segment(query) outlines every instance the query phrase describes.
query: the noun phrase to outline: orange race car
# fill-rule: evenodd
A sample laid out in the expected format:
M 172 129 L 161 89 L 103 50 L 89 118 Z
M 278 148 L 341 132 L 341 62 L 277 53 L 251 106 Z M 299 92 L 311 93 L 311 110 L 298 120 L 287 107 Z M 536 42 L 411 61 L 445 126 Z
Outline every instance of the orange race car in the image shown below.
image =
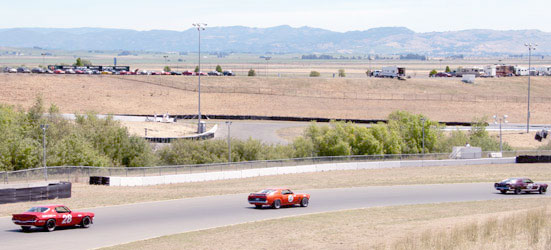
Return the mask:
M 310 195 L 308 194 L 297 194 L 293 193 L 290 189 L 280 188 L 273 188 L 269 189 L 265 189 L 259 192 L 255 193 L 251 193 L 248 197 L 248 203 L 255 205 L 256 208 L 261 208 L 265 205 L 271 206 L 273 208 L 277 209 L 283 206 L 290 206 L 299 205 L 302 207 L 307 207 L 309 203 Z

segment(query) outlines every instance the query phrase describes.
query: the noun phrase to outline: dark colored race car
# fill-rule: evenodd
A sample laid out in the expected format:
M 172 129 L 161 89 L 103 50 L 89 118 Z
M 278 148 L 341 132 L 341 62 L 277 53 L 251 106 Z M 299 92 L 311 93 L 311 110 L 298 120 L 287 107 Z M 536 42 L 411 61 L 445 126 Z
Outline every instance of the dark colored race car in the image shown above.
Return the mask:
M 56 227 L 61 227 L 74 226 L 78 225 L 83 228 L 88 228 L 93 223 L 94 213 L 86 212 L 76 212 L 72 211 L 63 205 L 46 205 L 44 206 L 36 206 L 23 213 L 17 214 L 13 214 L 12 221 L 17 225 L 21 226 L 22 230 L 26 232 L 30 231 L 32 226 L 41 227 L 47 231 L 54 231 Z
M 497 183 L 493 186 L 503 194 L 509 191 L 515 192 L 513 193 L 518 194 L 522 192 L 529 193 L 534 192 L 538 192 L 543 195 L 547 190 L 548 184 L 539 183 L 535 183 L 531 180 L 527 178 L 509 178 Z

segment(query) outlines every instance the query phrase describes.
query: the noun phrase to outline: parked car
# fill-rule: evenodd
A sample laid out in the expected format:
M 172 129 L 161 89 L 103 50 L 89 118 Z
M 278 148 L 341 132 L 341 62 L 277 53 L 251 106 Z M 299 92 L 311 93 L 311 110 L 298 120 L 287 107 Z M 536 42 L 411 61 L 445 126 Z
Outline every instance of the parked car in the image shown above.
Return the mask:
M 270 206 L 273 208 L 277 209 L 283 206 L 290 206 L 299 205 L 302 207 L 307 207 L 309 204 L 310 194 L 297 194 L 293 193 L 290 189 L 282 188 L 271 188 L 269 189 L 265 189 L 259 192 L 249 194 L 248 199 L 248 203 L 255 205 L 255 208 L 261 208 L 265 205 Z
M 453 76 L 449 73 L 445 72 L 439 72 L 435 74 L 434 73 L 433 77 L 451 77 Z
M 77 74 L 84 74 L 84 71 L 79 69 L 78 69 L 74 71 L 76 75 Z
M 193 75 L 194 73 L 190 71 L 185 71 L 181 74 L 188 76 L 189 75 Z
M 171 71 L 173 72 L 171 72 L 170 71 L 171 75 L 182 75 L 182 72 L 175 71 Z
M 171 75 L 171 72 L 164 72 L 163 70 L 162 75 Z
M 2 72 L 7 73 L 8 73 L 10 68 L 8 67 L 4 67 L 2 70 Z
M 17 69 L 13 68 L 9 68 L 8 71 L 8 73 L 17 73 Z
M 39 73 L 37 74 L 45 73 L 45 70 L 40 68 L 33 68 L 31 71 L 31 73 Z
M 198 75 L 209 75 L 207 73 L 203 72 L 196 72 L 193 74 Z
M 220 76 L 223 74 L 217 71 L 211 71 L 207 73 L 209 74 L 207 75 L 212 76 Z
M 24 67 L 21 67 L 17 68 L 17 73 L 31 73 L 31 70 L 27 69 L 29 68 Z
M 230 70 L 226 70 L 228 71 L 223 71 L 223 75 L 226 76 L 235 76 L 235 74 Z
M 513 193 L 518 194 L 522 192 L 528 193 L 533 192 L 538 192 L 543 195 L 547 190 L 548 184 L 540 183 L 535 183 L 531 180 L 527 178 L 509 178 L 494 184 L 494 187 L 498 190 L 503 194 L 509 191 L 515 192 Z
M 55 71 L 54 69 L 54 74 L 65 74 L 65 71 L 64 71 L 60 69 L 56 69 Z
M 12 222 L 20 226 L 24 232 L 29 232 L 32 226 L 41 227 L 46 231 L 52 232 L 58 227 L 65 227 L 78 225 L 83 228 L 88 228 L 93 223 L 94 213 L 88 212 L 74 212 L 65 206 L 63 205 L 48 205 L 44 206 L 39 206 L 33 207 L 23 213 L 12 215 Z
M 151 75 L 162 75 L 162 72 L 153 71 L 152 73 L 151 71 Z
M 68 69 L 64 71 L 66 72 L 64 73 L 69 74 L 75 74 L 76 72 L 72 69 Z

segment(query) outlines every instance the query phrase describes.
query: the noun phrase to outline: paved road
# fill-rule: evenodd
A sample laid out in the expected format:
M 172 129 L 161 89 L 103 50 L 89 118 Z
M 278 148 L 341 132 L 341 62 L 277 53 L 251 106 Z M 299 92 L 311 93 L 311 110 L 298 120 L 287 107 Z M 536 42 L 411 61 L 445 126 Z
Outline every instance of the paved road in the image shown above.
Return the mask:
M 316 190 L 303 190 L 311 194 L 311 200 L 310 207 L 304 208 L 299 207 L 276 209 L 254 209 L 247 203 L 245 194 L 204 197 L 158 202 L 89 209 L 97 215 L 95 223 L 90 229 L 82 229 L 78 228 L 59 230 L 50 233 L 39 231 L 24 233 L 7 218 L 0 218 L 0 246 L 4 249 L 58 249 L 62 247 L 68 249 L 87 249 L 124 243 L 147 238 L 195 230 L 272 218 L 345 209 L 365 208 L 369 207 L 414 204 L 486 200 L 509 198 L 539 197 L 539 194 L 517 196 L 513 195 L 501 195 L 494 190 L 492 183 L 479 183 L 475 184 L 449 184 L 373 187 L 351 188 Z

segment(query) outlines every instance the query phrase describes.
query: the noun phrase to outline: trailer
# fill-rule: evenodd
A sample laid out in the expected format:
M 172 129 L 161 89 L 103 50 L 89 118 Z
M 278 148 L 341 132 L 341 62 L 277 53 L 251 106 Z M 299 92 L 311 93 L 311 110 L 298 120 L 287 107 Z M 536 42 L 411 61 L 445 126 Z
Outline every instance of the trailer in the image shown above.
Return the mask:
M 389 66 L 385 67 L 383 67 L 381 73 L 380 72 L 380 77 L 387 77 L 391 78 L 400 77 L 405 77 L 406 71 L 405 67 Z

